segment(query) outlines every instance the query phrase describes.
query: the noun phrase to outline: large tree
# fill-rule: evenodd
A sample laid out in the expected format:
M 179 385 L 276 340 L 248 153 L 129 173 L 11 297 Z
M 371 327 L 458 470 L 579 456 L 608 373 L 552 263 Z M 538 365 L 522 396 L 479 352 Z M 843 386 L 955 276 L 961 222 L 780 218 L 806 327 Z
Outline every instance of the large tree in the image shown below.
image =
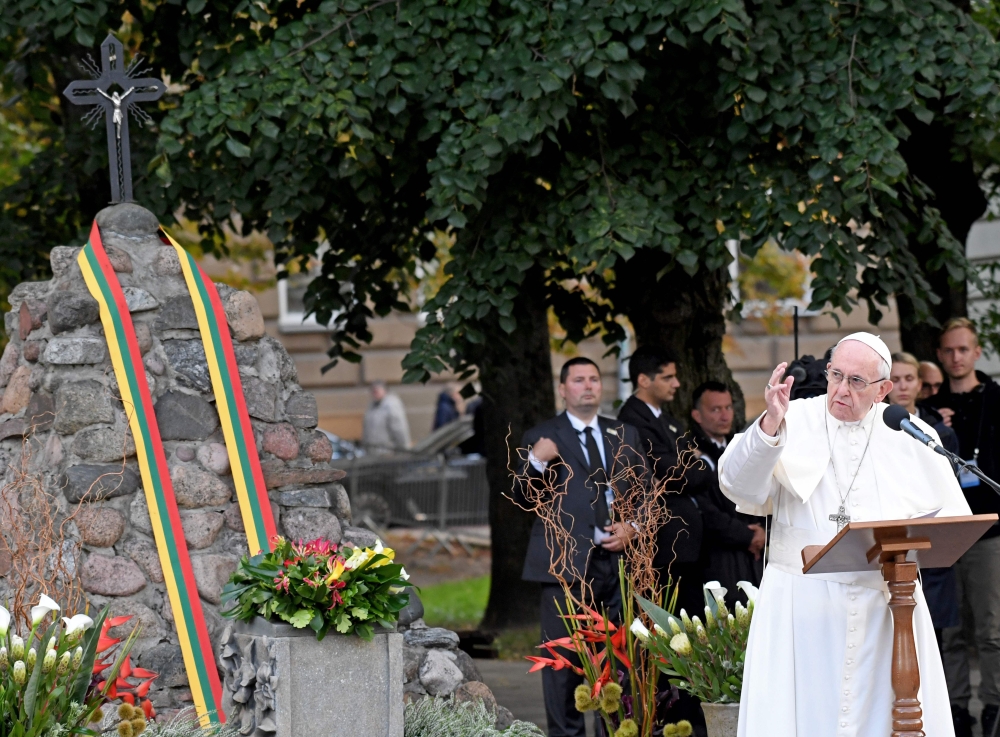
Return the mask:
M 813 257 L 813 306 L 850 308 L 861 299 L 874 319 L 893 293 L 906 299 L 914 322 L 927 319 L 937 298 L 927 275 L 942 270 L 962 282 L 968 272 L 961 245 L 942 217 L 944 207 L 899 151 L 917 124 L 945 126 L 957 152 L 989 141 L 997 128 L 998 51 L 990 34 L 944 0 L 863 3 L 662 0 L 549 2 L 263 0 L 235 5 L 189 0 L 184 6 L 146 4 L 136 10 L 153 55 L 188 92 L 163 106 L 156 171 L 165 186 L 141 190 L 164 219 L 179 206 L 210 234 L 238 211 L 244 226 L 268 232 L 281 263 L 313 254 L 322 238 L 331 244 L 306 299 L 336 330 L 332 357 L 352 358 L 372 316 L 403 306 L 410 275 L 440 263 L 424 234 L 449 225 L 455 234 L 440 288 L 422 308 L 429 317 L 406 360 L 409 381 L 449 368 L 468 376 L 478 368 L 487 412 L 495 571 L 486 623 L 499 627 L 532 617 L 536 596 L 517 576 L 531 521 L 506 501 L 508 452 L 526 428 L 553 411 L 546 323 L 551 308 L 572 341 L 600 332 L 612 348 L 622 335 L 621 316 L 629 318 L 640 343 L 667 345 L 679 354 L 687 386 L 709 377 L 733 382 L 721 354 L 731 240 L 750 256 L 769 239 Z M 59 46 L 33 25 L 40 54 Z M 80 5 L 62 0 L 54 3 L 71 18 Z

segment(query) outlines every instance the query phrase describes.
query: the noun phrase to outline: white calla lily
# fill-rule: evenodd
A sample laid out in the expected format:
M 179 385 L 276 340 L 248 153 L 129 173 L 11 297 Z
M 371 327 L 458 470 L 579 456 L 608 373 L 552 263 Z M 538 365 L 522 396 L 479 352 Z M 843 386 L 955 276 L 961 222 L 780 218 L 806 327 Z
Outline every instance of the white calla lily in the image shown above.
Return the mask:
M 704 590 L 710 593 L 716 601 L 724 601 L 726 595 L 728 591 L 728 589 L 724 587 L 717 581 L 709 581 L 703 585 Z
M 35 626 L 49 613 L 55 611 L 60 611 L 60 607 L 56 602 L 46 595 L 42 593 L 38 605 L 32 607 L 30 614 L 31 614 L 32 625 Z
M 8 610 L 1 606 L 0 607 L 0 639 L 5 638 L 9 629 L 9 627 L 11 616 Z
M 649 631 L 639 618 L 636 617 L 629 628 L 633 635 L 643 642 L 647 641 L 650 635 Z
M 737 583 L 737 587 L 745 593 L 750 603 L 755 603 L 759 590 L 757 587 L 746 581 L 741 581 Z
M 94 622 L 90 617 L 84 614 L 77 614 L 72 617 L 63 617 L 62 619 L 65 625 L 67 636 L 73 636 L 81 634 L 92 627 Z

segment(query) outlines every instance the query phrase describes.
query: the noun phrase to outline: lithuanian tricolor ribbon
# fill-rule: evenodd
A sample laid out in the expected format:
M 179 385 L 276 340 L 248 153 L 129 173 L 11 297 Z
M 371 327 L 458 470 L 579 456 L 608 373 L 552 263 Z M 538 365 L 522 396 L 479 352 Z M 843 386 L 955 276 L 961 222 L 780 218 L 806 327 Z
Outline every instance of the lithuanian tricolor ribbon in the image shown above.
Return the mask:
M 224 722 L 222 689 L 197 589 L 135 331 L 121 286 L 106 254 L 96 221 L 87 244 L 77 258 L 89 290 L 98 303 L 120 395 L 129 417 L 151 522 L 195 707 L 203 724 Z M 171 239 L 172 246 L 176 249 L 196 311 L 238 497 L 251 553 L 271 550 L 270 541 L 276 531 L 256 450 L 224 310 L 215 286 L 188 255 Z

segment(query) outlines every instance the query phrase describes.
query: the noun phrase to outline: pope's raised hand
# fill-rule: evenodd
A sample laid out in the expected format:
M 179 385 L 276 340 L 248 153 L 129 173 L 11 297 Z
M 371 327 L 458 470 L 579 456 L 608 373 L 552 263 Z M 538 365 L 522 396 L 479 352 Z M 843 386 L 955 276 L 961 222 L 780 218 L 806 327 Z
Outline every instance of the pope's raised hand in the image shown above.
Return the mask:
M 767 435 L 776 436 L 781 423 L 789 406 L 791 389 L 795 378 L 790 375 L 782 382 L 782 378 L 788 365 L 785 361 L 776 367 L 769 380 L 764 395 L 766 406 L 766 412 L 760 422 L 761 428 Z

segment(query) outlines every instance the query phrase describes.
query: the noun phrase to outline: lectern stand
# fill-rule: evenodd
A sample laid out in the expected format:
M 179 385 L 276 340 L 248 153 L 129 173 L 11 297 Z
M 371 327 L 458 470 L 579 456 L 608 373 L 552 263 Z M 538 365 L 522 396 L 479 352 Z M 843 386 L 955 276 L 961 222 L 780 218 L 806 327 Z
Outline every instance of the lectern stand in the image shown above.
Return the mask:
M 825 546 L 807 546 L 802 551 L 804 574 L 835 573 L 881 570 L 889 589 L 894 631 L 892 667 L 892 682 L 895 698 L 892 711 L 892 737 L 924 737 L 922 712 L 918 696 L 920 677 L 912 624 L 914 594 L 919 567 L 950 567 L 999 519 L 996 514 L 944 518 L 931 518 L 849 523 Z

